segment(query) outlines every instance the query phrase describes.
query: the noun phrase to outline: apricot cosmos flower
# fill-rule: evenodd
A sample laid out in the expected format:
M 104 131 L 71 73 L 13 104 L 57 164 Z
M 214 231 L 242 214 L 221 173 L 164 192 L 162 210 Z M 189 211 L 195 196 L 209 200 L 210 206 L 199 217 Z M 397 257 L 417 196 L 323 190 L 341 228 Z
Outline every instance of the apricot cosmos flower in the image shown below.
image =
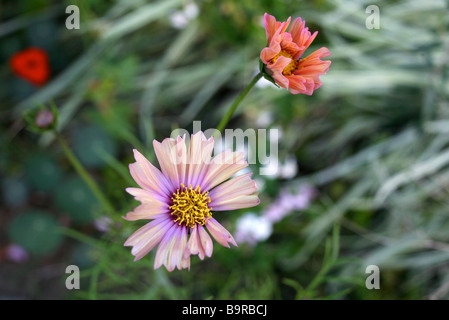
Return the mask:
M 163 265 L 169 270 L 190 268 L 190 255 L 198 255 L 201 260 L 206 256 L 212 257 L 213 245 L 210 235 L 221 245 L 229 247 L 229 243 L 237 246 L 233 237 L 213 216 L 216 211 L 225 211 L 256 206 L 260 201 L 256 192 L 257 188 L 249 173 L 231 177 L 248 165 L 242 152 L 225 151 L 213 157 L 214 137 L 207 139 L 201 131 L 191 136 L 190 145 L 186 144 L 186 136 L 175 139 L 168 138 L 160 142 L 154 140 L 153 145 L 161 170 L 152 165 L 142 154 L 134 150 L 135 163 L 130 164 L 130 174 L 141 188 L 129 188 L 125 190 L 142 203 L 124 218 L 129 221 L 144 219 L 152 220 L 129 237 L 124 245 L 133 247 L 131 251 L 137 261 L 142 258 L 157 246 L 154 267 L 156 269 Z
M 324 74 L 328 71 L 331 61 L 323 61 L 320 59 L 330 55 L 329 50 L 325 47 L 320 48 L 304 58 L 302 58 L 303 54 L 313 41 L 318 33 L 317 31 L 312 34 L 305 26 L 305 22 L 299 17 L 294 20 L 288 32 L 286 31 L 290 24 L 291 16 L 284 22 L 278 22 L 275 17 L 265 13 L 264 18 L 264 25 L 268 42 L 268 46 L 261 51 L 260 58 L 264 65 L 264 71 L 273 78 L 278 85 L 287 89 L 293 94 L 305 94 L 310 95 L 318 88 L 322 85 L 319 76 Z

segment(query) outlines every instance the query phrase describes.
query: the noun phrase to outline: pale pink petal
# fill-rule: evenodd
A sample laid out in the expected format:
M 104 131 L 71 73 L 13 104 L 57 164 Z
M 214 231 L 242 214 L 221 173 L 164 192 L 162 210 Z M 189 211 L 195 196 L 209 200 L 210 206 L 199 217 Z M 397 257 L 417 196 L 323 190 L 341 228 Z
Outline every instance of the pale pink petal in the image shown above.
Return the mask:
M 205 255 L 205 253 L 202 245 L 200 240 L 201 240 L 199 235 L 198 232 L 198 226 L 195 227 L 190 229 L 190 237 L 188 243 L 188 249 L 189 253 L 194 255 L 198 255 L 201 260 L 203 260 Z
M 128 193 L 134 196 L 135 200 L 139 201 L 143 203 L 155 203 L 153 202 L 167 203 L 169 200 L 170 196 L 162 196 L 158 193 L 155 192 L 151 190 L 148 190 L 137 188 L 130 187 L 125 189 Z
M 134 149 L 133 151 L 136 162 L 129 165 L 130 172 L 135 181 L 139 184 L 139 186 L 146 190 L 150 190 L 162 196 L 166 196 L 170 195 L 173 191 L 168 180 L 164 176 L 161 172 L 148 161 L 141 153 Z
M 124 219 L 128 221 L 134 221 L 144 219 L 155 219 L 161 215 L 170 213 L 169 205 L 163 203 L 157 202 L 152 203 L 146 203 L 142 204 L 137 207 L 132 211 L 127 213 Z
M 234 152 L 227 150 L 214 157 L 209 165 L 203 179 L 198 183 L 204 191 L 212 189 L 215 186 L 228 179 L 233 175 L 242 169 L 248 166 L 247 162 L 244 159 L 244 152 Z
M 256 206 L 260 203 L 260 200 L 257 195 L 242 195 L 236 197 L 231 200 L 223 201 L 219 204 L 212 207 L 214 211 L 227 211 L 239 209 L 248 208 Z
M 178 136 L 176 145 L 177 167 L 178 175 L 178 179 L 180 183 L 186 184 L 186 177 L 187 155 L 187 149 L 185 141 L 185 135 L 183 139 L 179 136 Z
M 186 247 L 187 240 L 186 227 L 174 224 L 162 239 L 158 247 L 156 254 L 154 265 L 154 269 L 158 269 L 161 265 L 165 265 L 168 271 L 173 271 L 176 267 L 180 268 L 183 260 Z
M 188 238 L 187 231 L 187 227 L 185 226 L 181 226 L 181 230 L 179 234 L 175 244 L 171 255 L 171 259 L 169 261 L 169 265 L 176 265 L 177 270 L 181 270 L 185 268 L 190 268 L 190 258 L 185 256 Z
M 257 187 L 255 181 L 251 179 L 252 173 L 245 173 L 247 174 L 242 174 L 235 177 L 219 185 L 209 192 L 209 196 L 214 199 L 211 201 L 214 202 L 235 197 L 236 195 L 245 194 L 250 194 L 256 191 Z
M 158 247 L 156 253 L 154 264 L 154 269 L 157 269 L 163 265 L 166 265 L 167 256 L 169 252 L 170 248 L 173 244 L 174 235 L 178 229 L 178 224 L 174 223 L 170 226 L 170 228 L 165 234 L 160 242 Z
M 133 246 L 131 253 L 135 256 L 135 261 L 139 260 L 154 248 L 161 240 L 169 229 L 173 224 L 172 219 L 160 219 L 154 220 L 139 229 L 126 240 L 124 246 Z
M 210 191 L 209 196 L 212 202 L 208 205 L 215 211 L 231 210 L 251 207 L 259 204 L 259 198 L 254 194 L 257 190 L 256 183 L 250 177 L 252 173 L 248 173 L 233 178 L 221 184 Z
M 198 255 L 201 260 L 203 260 L 205 256 L 211 257 L 213 250 L 213 245 L 212 240 L 207 232 L 202 225 L 198 225 L 195 227 L 190 229 L 191 233 L 190 238 L 188 244 L 188 254 Z
M 173 188 L 179 188 L 180 184 L 185 182 L 186 153 L 185 140 L 180 137 L 176 140 L 169 138 L 164 139 L 161 143 L 155 140 L 153 142 L 154 149 L 163 174 L 169 179 Z
M 159 224 L 169 222 L 169 220 L 173 220 L 167 214 L 167 217 L 156 220 L 154 220 L 146 224 L 140 228 L 129 237 L 124 244 L 124 246 L 130 246 L 134 245 L 140 241 L 147 233 L 147 231 L 151 230 L 151 229 Z
M 213 218 L 209 218 L 206 223 L 206 225 L 207 229 L 216 241 L 223 246 L 228 247 L 230 248 L 229 243 L 233 244 L 234 246 L 238 246 L 237 245 L 234 239 L 230 233 L 220 224 Z
M 124 246 L 132 246 L 139 242 L 140 240 L 146 233 L 149 230 L 160 223 L 168 221 L 168 215 L 166 219 L 154 220 L 148 223 L 141 227 L 135 232 L 125 241 Z
M 154 230 L 152 234 L 145 238 L 145 240 L 133 247 L 131 253 L 135 256 L 134 261 L 137 261 L 141 259 L 145 256 L 159 244 L 164 235 L 167 231 L 169 226 L 169 224 L 165 224 L 167 225 L 161 225 L 161 227 L 156 230 Z
M 202 225 L 199 225 L 195 228 L 198 228 L 198 232 L 199 240 L 206 256 L 210 257 L 212 256 L 213 248 L 213 244 L 212 240 L 207 232 Z
M 180 270 L 184 269 L 188 269 L 190 272 L 190 255 L 183 255 L 185 256 L 181 259 L 180 266 L 177 268 Z
M 204 166 L 210 163 L 214 145 L 214 138 L 210 137 L 208 140 L 205 136 L 204 133 L 200 131 L 192 136 L 189 148 L 188 157 L 189 161 L 188 165 L 187 184 L 191 184 L 195 188 L 201 175 L 201 172 Z

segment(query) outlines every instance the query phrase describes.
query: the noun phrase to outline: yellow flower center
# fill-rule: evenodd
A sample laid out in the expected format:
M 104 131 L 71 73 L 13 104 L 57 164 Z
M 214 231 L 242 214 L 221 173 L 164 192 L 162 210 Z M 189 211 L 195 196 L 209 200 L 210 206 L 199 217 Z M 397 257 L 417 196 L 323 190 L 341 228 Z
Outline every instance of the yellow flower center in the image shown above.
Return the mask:
M 199 224 L 204 225 L 208 219 L 212 216 L 211 209 L 213 209 L 207 205 L 212 201 L 208 195 L 209 192 L 201 192 L 200 186 L 197 186 L 194 190 L 190 184 L 188 188 L 181 183 L 181 188 L 177 189 L 176 193 L 173 193 L 172 200 L 173 204 L 168 208 L 172 210 L 171 215 L 175 215 L 177 218 L 173 221 L 178 222 L 180 226 L 183 222 L 188 227 L 192 228 Z
M 272 64 L 276 62 L 279 57 L 282 56 L 293 59 L 291 60 L 291 62 L 282 70 L 283 75 L 291 75 L 293 71 L 297 69 L 297 66 L 299 62 L 299 60 L 294 60 L 293 57 L 293 55 L 289 52 L 285 50 L 281 50 L 277 55 L 270 60 L 270 61 Z

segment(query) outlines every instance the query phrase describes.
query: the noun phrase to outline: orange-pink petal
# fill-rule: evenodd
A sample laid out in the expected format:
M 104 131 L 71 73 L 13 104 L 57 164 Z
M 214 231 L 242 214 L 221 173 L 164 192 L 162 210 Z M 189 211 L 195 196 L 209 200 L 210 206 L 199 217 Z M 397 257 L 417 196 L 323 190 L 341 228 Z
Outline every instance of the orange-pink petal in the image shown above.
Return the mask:
M 287 21 L 283 22 L 278 22 L 275 17 L 266 13 L 264 15 L 264 25 L 266 32 L 266 37 L 269 44 L 271 40 L 274 35 L 275 35 L 276 31 L 279 31 L 279 33 L 283 33 L 288 27 L 290 23 L 291 19 L 291 17 L 288 18 Z
M 317 31 L 313 34 L 309 31 L 308 27 L 305 27 L 305 22 L 298 16 L 293 22 L 291 27 L 289 31 L 292 37 L 292 42 L 296 43 L 299 47 L 303 47 L 294 57 L 294 59 L 298 59 L 303 53 L 310 45 L 313 41 L 318 33 Z

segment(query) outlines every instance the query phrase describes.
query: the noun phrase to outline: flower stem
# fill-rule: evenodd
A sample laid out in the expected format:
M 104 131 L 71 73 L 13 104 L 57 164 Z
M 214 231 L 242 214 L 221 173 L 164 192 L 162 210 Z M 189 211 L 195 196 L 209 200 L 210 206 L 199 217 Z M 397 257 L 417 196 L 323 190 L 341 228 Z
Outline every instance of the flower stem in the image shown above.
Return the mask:
M 110 214 L 115 213 L 115 209 L 114 208 L 105 196 L 97 184 L 82 165 L 76 157 L 62 137 L 56 132 L 55 133 L 56 138 L 62 147 L 65 155 L 80 176 L 91 190 L 96 197 L 102 205 Z
M 225 128 L 228 122 L 237 108 L 238 106 L 248 93 L 251 89 L 258 81 L 262 76 L 262 73 L 258 73 L 241 93 L 232 105 L 220 122 L 217 128 L 218 132 L 222 132 Z

